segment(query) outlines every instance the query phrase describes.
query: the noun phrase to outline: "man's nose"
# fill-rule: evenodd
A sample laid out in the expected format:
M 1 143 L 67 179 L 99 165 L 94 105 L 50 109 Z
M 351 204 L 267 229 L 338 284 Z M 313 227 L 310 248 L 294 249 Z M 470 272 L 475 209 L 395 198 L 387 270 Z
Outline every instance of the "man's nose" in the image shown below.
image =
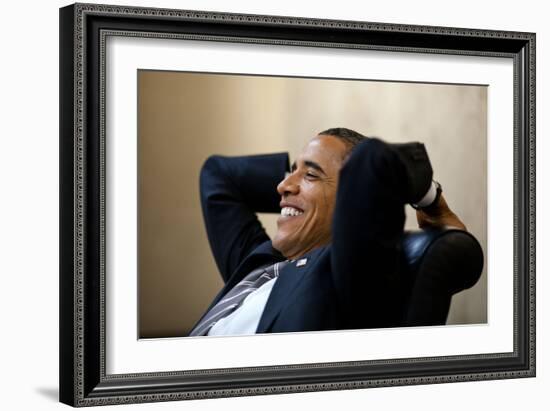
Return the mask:
M 293 173 L 286 173 L 284 179 L 278 184 L 277 189 L 278 193 L 282 196 L 293 194 L 297 194 L 299 191 L 299 185 L 297 184 L 296 177 Z

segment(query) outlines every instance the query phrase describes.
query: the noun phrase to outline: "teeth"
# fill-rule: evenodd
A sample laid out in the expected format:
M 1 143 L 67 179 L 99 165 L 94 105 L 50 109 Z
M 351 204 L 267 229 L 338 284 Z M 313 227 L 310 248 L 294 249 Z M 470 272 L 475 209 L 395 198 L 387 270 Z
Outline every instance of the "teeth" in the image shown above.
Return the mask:
M 281 211 L 281 215 L 284 216 L 297 216 L 303 214 L 303 211 L 300 211 L 292 207 L 283 207 Z

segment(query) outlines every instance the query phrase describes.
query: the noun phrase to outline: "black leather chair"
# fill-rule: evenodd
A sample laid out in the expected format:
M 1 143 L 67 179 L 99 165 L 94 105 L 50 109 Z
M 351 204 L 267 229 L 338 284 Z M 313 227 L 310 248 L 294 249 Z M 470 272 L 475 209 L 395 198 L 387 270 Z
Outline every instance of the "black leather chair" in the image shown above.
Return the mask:
M 480 278 L 484 262 L 483 252 L 479 243 L 474 236 L 463 230 L 451 228 L 405 231 L 402 243 L 404 259 L 403 263 L 408 267 L 404 271 L 409 277 L 405 279 L 408 283 L 404 297 L 407 301 L 403 315 L 403 326 L 445 325 L 447 318 L 452 296 L 457 293 L 474 285 Z

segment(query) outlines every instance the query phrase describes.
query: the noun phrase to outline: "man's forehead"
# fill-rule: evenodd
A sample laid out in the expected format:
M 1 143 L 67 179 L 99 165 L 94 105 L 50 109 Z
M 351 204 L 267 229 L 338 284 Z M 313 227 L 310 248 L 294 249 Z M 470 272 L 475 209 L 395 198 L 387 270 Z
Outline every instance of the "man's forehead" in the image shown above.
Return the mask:
M 309 141 L 298 155 L 295 162 L 301 165 L 307 162 L 314 162 L 324 166 L 334 165 L 339 166 L 342 161 L 343 160 L 346 148 L 344 144 L 337 138 L 330 136 L 316 136 Z

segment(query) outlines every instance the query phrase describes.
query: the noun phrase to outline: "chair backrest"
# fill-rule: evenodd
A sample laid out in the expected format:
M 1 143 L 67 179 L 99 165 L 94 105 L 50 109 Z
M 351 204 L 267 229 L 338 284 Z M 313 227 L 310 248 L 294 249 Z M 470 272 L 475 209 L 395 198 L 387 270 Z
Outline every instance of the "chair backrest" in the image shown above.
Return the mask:
M 441 228 L 405 232 L 402 243 L 405 264 L 410 286 L 407 297 L 408 301 L 403 316 L 403 326 L 442 325 L 446 323 L 452 296 L 456 293 L 473 286 L 478 280 L 482 272 L 484 261 L 483 252 L 479 243 L 474 236 L 465 231 L 452 228 Z

